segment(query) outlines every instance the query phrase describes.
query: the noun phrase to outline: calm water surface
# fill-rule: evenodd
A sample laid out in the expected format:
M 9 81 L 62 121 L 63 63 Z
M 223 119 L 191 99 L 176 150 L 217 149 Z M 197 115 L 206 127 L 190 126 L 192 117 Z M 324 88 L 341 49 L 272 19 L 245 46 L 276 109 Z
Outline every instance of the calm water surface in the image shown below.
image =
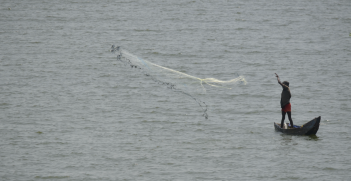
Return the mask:
M 255 1 L 114 1 L 71 1 L 57 2 L 36 0 L 30 1 L 3 1 L 0 8 L 0 156 L 0 180 L 350 180 L 351 176 L 350 90 L 351 68 L 351 2 L 347 0 L 319 1 L 277 1 L 273 0 Z M 201 78 L 212 77 L 223 80 L 234 78 L 239 74 L 246 77 L 248 85 L 237 85 L 230 90 L 207 87 L 207 93 L 192 95 L 207 104 L 209 119 L 204 119 L 202 109 L 190 96 L 175 92 L 117 61 L 115 55 L 108 51 L 112 44 L 124 47 L 134 54 L 152 62 Z M 278 73 L 282 80 L 290 81 L 293 122 L 299 126 L 319 115 L 323 118 L 317 136 L 287 136 L 274 131 L 273 122 L 279 122 L 281 114 L 279 105 L 281 89 L 273 73 Z

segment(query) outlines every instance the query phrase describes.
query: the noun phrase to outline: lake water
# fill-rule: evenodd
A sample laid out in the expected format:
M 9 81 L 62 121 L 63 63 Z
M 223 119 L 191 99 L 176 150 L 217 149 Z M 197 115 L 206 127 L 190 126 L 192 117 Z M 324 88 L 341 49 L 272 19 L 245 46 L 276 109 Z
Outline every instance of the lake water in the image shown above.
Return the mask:
M 319 180 L 351 180 L 351 128 L 350 124 L 351 100 L 350 86 L 351 72 L 351 0 L 292 1 L 265 0 L 261 1 L 187 1 L 181 0 L 173 1 L 83 1 L 79 0 L 57 1 L 40 0 L 24 1 L 10 1 L 2 0 L 0 11 L 0 180 Z M 201 78 L 213 77 L 222 80 L 234 79 L 238 74 L 246 77 L 247 85 L 237 84 L 231 90 L 207 86 L 207 94 L 191 94 L 197 99 L 206 103 L 208 119 L 203 116 L 204 110 L 188 95 L 174 91 L 154 81 L 139 71 L 124 65 L 109 51 L 112 44 L 123 47 L 133 54 L 151 62 Z M 292 117 L 295 124 L 300 125 L 318 116 L 322 116 L 320 128 L 316 136 L 289 136 L 274 131 L 273 122 L 281 122 L 280 101 L 281 87 L 277 82 L 274 72 L 289 82 L 292 95 Z

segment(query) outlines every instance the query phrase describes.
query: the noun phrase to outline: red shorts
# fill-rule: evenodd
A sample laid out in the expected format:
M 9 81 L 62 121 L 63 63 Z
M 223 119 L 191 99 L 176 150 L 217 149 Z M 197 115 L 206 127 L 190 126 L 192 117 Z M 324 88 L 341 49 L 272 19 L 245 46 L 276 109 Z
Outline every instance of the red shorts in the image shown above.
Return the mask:
M 290 103 L 286 105 L 282 108 L 282 112 L 291 112 L 291 104 Z

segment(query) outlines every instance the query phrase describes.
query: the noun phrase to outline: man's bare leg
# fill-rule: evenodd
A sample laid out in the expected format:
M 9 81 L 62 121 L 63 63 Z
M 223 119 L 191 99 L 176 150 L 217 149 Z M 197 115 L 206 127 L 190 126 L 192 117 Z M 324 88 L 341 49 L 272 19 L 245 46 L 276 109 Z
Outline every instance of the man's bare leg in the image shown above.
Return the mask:
M 281 128 L 283 128 L 283 126 L 285 118 L 286 112 L 282 111 L 282 117 L 281 124 Z
M 291 112 L 287 112 L 290 123 L 291 127 L 293 127 L 293 121 L 291 117 Z

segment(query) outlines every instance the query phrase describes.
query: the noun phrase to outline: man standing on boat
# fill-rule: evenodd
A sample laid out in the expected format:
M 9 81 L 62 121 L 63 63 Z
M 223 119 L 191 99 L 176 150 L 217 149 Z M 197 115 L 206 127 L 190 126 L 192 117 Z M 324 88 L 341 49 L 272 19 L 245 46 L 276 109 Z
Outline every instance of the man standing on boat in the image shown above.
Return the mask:
M 285 118 L 286 112 L 288 115 L 288 116 L 290 123 L 291 127 L 293 127 L 293 122 L 291 116 L 291 106 L 290 101 L 291 95 L 289 87 L 289 83 L 288 81 L 284 81 L 282 84 L 281 82 L 278 75 L 275 73 L 279 84 L 282 86 L 283 90 L 281 94 L 281 102 L 282 113 L 281 128 L 283 128 L 283 126 Z

